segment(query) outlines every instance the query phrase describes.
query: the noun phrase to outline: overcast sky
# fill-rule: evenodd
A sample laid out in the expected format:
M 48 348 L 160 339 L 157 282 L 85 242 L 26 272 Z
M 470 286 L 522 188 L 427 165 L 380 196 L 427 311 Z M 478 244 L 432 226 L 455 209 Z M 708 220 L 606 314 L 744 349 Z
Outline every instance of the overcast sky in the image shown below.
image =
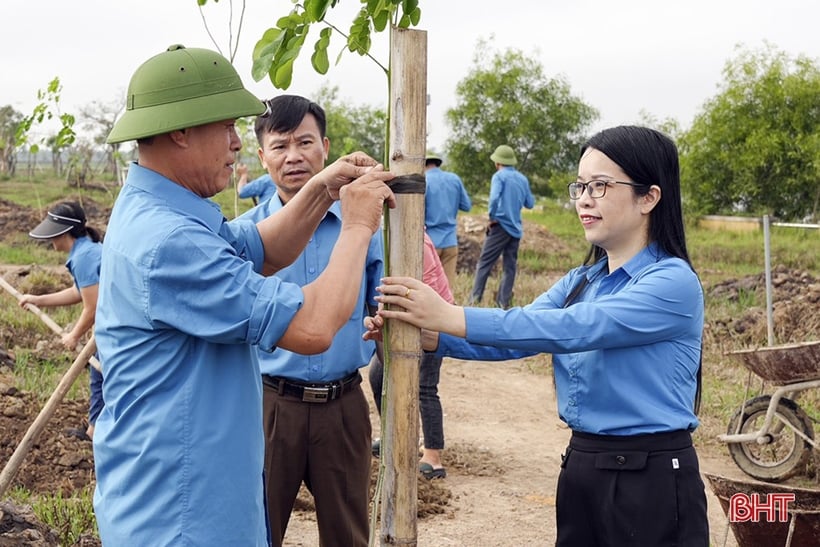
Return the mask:
M 418 28 L 428 32 L 429 147 L 440 148 L 448 135 L 444 112 L 455 105 L 455 87 L 472 66 L 478 40 L 493 37 L 496 50 L 514 48 L 541 61 L 546 76 L 564 76 L 575 94 L 600 111 L 601 118 L 594 129 L 638 121 L 642 109 L 658 119 L 674 118 L 686 129 L 705 101 L 716 94 L 725 62 L 736 56 L 736 45 L 759 50 L 766 40 L 783 52 L 820 59 L 820 0 L 505 0 L 420 0 L 422 15 Z M 62 105 L 67 112 L 96 101 L 110 102 L 124 95 L 130 76 L 142 62 L 176 42 L 191 47 L 217 48 L 207 34 L 195 0 L 3 0 L 0 6 L 0 50 L 2 56 L 0 102 L 28 114 L 36 103 L 36 94 L 56 75 L 63 84 Z M 382 107 L 386 105 L 386 79 L 373 62 L 348 52 L 325 76 L 315 74 L 308 61 L 318 31 L 312 31 L 296 69 L 289 93 L 313 95 L 323 83 L 338 85 L 344 102 Z M 250 73 L 252 49 L 259 36 L 292 8 L 291 0 L 248 0 L 235 64 L 246 86 L 262 99 L 281 93 L 266 80 L 254 82 Z M 211 1 L 202 9 L 217 44 L 227 56 L 229 0 Z M 329 20 L 347 31 L 360 1 L 341 0 L 340 6 L 330 12 Z M 374 36 L 373 54 L 386 65 L 387 33 Z M 342 45 L 341 38 L 331 41 L 331 64 Z

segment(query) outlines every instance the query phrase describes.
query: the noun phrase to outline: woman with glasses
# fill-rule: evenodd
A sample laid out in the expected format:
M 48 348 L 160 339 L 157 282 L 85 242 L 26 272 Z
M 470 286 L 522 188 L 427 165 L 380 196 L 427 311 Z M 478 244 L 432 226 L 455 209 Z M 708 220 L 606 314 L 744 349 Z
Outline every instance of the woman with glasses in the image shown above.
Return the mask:
M 586 260 L 528 306 L 508 310 L 462 307 L 448 304 L 424 284 L 411 278 L 384 278 L 377 300 L 384 306 L 376 317 L 367 319 L 365 338 L 379 338 L 384 319 L 399 319 L 424 329 L 424 348 L 442 356 L 480 360 L 505 360 L 541 353 L 552 353 L 559 415 L 573 432 L 562 460 L 557 493 L 557 546 L 687 545 L 706 546 L 709 542 L 705 492 L 690 434 L 699 424 L 696 414 L 700 396 L 700 370 L 704 308 L 702 288 L 687 253 L 682 214 L 678 154 L 674 141 L 652 129 L 621 125 L 598 132 L 581 149 L 577 179 L 567 187 L 590 247 Z

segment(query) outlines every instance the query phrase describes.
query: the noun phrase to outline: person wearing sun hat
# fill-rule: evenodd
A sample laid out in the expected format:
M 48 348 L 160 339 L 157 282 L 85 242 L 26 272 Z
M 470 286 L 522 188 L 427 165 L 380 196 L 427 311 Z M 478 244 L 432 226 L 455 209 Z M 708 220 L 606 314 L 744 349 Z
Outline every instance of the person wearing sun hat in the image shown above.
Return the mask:
M 472 206 L 471 200 L 465 188 L 461 179 L 457 174 L 441 169 L 443 161 L 439 155 L 431 151 L 427 151 L 425 167 L 426 186 L 425 197 L 425 225 L 428 235 L 432 239 L 451 287 L 455 287 L 458 255 L 458 247 L 456 223 L 458 211 L 469 212 Z
M 98 420 L 94 446 L 97 484 L 93 504 L 103 545 L 269 545 L 269 537 L 264 505 L 261 374 L 253 345 L 271 351 L 277 347 L 308 354 L 323 351 L 350 316 L 355 302 L 370 238 L 380 226 L 383 202 L 396 203 L 385 182 L 394 177 L 362 152 L 345 156 L 312 177 L 284 211 L 256 222 L 227 222 L 211 197 L 228 187 L 241 143 L 234 124 L 239 117 L 263 114 L 265 105 L 245 89 L 230 61 L 214 51 L 175 45 L 145 61 L 132 75 L 127 91 L 126 110 L 108 136 L 109 144 L 137 140 L 139 161 L 131 164 L 125 184 L 113 207 L 104 244 L 95 335 L 105 368 L 104 393 L 106 404 Z M 303 287 L 267 275 L 294 261 L 335 199 L 341 199 L 342 230 L 328 267 L 315 281 Z
M 530 209 L 536 204 L 527 178 L 516 169 L 517 158 L 513 149 L 509 145 L 503 144 L 498 146 L 490 156 L 495 165 L 496 171 L 492 177 L 488 207 L 489 223 L 486 232 L 486 236 L 476 268 L 474 283 L 469 300 L 469 305 L 476 305 L 481 302 L 487 280 L 498 258 L 503 257 L 503 271 L 495 302 L 497 306 L 507 310 L 511 305 L 517 266 L 518 249 L 523 232 L 521 209 L 525 207 Z
M 87 225 L 86 214 L 82 206 L 75 201 L 65 201 L 57 204 L 47 212 L 46 216 L 29 234 L 31 238 L 49 242 L 55 250 L 69 254 L 66 264 L 74 282 L 72 286 L 53 293 L 35 295 L 25 293 L 19 300 L 19 305 L 24 308 L 28 304 L 43 308 L 82 304 L 81 314 L 70 329 L 61 335 L 62 346 L 71 351 L 76 350 L 81 338 L 94 327 L 99 284 L 102 243 L 102 235 L 98 230 Z M 95 367 L 89 367 L 89 402 L 88 425 L 81 428 L 67 428 L 64 433 L 88 441 L 93 438 L 96 422 L 104 405 L 102 389 L 103 376 Z

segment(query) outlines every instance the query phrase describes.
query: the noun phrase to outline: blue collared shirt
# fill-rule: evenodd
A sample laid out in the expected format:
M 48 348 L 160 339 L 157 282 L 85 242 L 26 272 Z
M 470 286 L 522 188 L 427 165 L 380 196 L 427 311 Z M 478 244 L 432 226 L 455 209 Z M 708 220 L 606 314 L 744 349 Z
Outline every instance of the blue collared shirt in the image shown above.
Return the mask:
M 102 243 L 92 241 L 89 237 L 83 236 L 75 240 L 67 259 L 66 266 L 70 273 L 78 290 L 95 285 L 99 284 Z
M 243 199 L 256 197 L 258 199 L 258 203 L 264 203 L 276 194 L 276 187 L 269 174 L 265 174 L 249 182 L 239 190 L 238 195 Z
M 512 166 L 504 166 L 492 176 L 488 208 L 488 215 L 491 220 L 497 221 L 510 236 L 520 239 L 523 235 L 523 224 L 520 210 L 524 207 L 530 209 L 534 208 L 535 201 L 527 178 Z
M 343 378 L 368 363 L 375 349 L 374 342 L 362 341 L 363 319 L 368 312 L 367 305 L 375 307 L 376 288 L 383 274 L 383 255 L 381 235 L 378 231 L 371 239 L 365 263 L 365 272 L 360 285 L 358 301 L 349 320 L 337 333 L 329 349 L 322 353 L 314 355 L 302 355 L 278 348 L 271 352 L 257 347 L 261 372 L 266 375 L 287 377 L 296 380 L 315 382 L 324 382 Z M 332 205 L 309 241 L 304 251 L 293 264 L 278 271 L 275 275 L 283 280 L 303 286 L 316 280 L 326 267 L 342 226 L 340 203 L 336 202 Z M 237 218 L 234 222 L 252 221 L 256 223 L 280 210 L 283 206 L 280 196 L 276 193 L 270 200 L 255 207 Z
M 105 366 L 104 397 L 106 404 L 96 424 L 94 443 L 97 483 L 94 505 L 101 538 L 105 545 L 267 546 L 266 517 L 263 494 L 262 386 L 259 368 L 250 345 L 273 348 L 304 300 L 300 287 L 258 274 L 265 256 L 260 235 L 253 223 L 227 224 L 216 204 L 200 197 L 151 170 L 133 164 L 112 212 L 104 242 L 96 325 L 97 344 Z
M 508 310 L 481 308 L 465 308 L 467 340 L 441 334 L 438 354 L 468 359 L 491 360 L 514 359 L 538 353 L 552 353 L 559 415 L 573 430 L 595 434 L 630 435 L 680 430 L 693 430 L 699 425 L 693 409 L 704 319 L 703 292 L 698 278 L 685 261 L 666 255 L 653 243 L 608 276 L 606 260 L 573 270 L 527 307 Z M 564 309 L 566 297 L 584 276 L 590 282 L 574 304 Z
M 436 167 L 427 170 L 425 174 L 426 180 L 425 203 L 425 225 L 429 236 L 437 249 L 452 247 L 458 246 L 457 238 L 456 223 L 458 211 L 470 211 L 472 203 L 460 178 L 455 173 L 444 171 Z

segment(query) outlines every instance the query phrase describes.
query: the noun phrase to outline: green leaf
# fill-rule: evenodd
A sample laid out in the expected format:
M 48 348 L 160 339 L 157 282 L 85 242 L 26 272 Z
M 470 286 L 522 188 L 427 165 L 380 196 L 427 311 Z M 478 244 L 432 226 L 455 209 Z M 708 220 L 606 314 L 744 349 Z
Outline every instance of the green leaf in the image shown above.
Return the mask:
M 361 9 L 351 26 L 350 32 L 348 38 L 348 49 L 352 52 L 356 52 L 361 55 L 365 55 L 369 52 L 370 44 L 370 26 L 368 13 L 363 9 Z
M 270 72 L 272 64 L 287 34 L 276 28 L 272 28 L 265 32 L 263 36 L 254 47 L 253 54 L 252 76 L 256 82 L 260 81 Z
M 271 79 L 272 83 L 279 89 L 287 89 L 290 85 L 292 81 L 293 71 L 293 60 L 291 59 L 283 65 L 280 65 L 276 70 Z
M 409 15 L 411 22 L 413 26 L 417 26 L 419 23 L 421 15 L 421 11 L 419 7 L 416 7 Z
M 409 28 L 411 22 L 409 16 L 406 14 L 404 14 L 399 21 L 398 25 L 396 25 L 400 28 Z
M 418 0 L 402 0 L 401 5 L 402 3 L 402 10 L 405 14 L 409 14 L 418 8 Z
M 310 22 L 317 22 L 323 20 L 330 4 L 330 0 L 305 0 L 304 4 L 304 8 Z
M 327 44 L 323 44 L 321 39 L 314 45 L 314 52 L 311 58 L 311 64 L 317 72 L 324 75 L 329 69 L 329 62 L 327 48 Z
M 390 15 L 390 11 L 386 9 L 383 9 L 373 17 L 373 23 L 374 29 L 378 32 L 382 32 L 386 27 L 389 20 Z

